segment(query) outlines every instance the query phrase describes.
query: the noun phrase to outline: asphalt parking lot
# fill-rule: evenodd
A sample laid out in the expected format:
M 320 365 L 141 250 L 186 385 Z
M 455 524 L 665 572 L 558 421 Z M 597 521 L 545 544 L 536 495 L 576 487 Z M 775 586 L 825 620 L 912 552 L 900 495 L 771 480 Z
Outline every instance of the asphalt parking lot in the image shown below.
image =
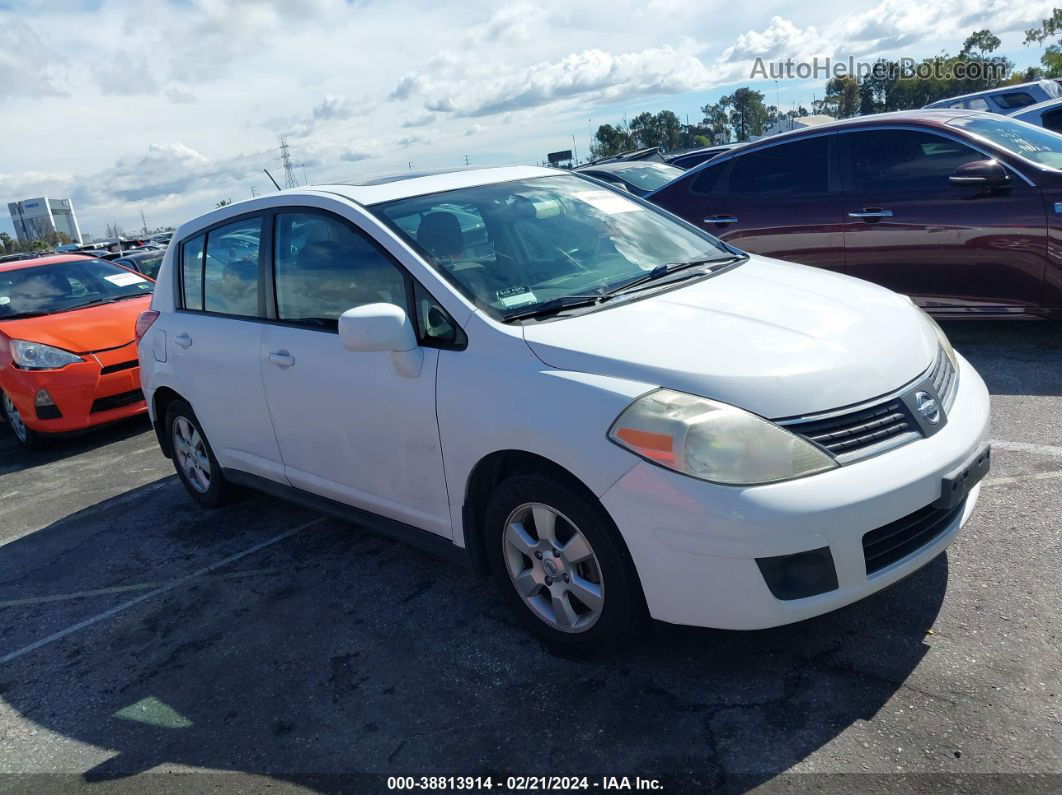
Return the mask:
M 670 788 L 872 790 L 885 788 L 1059 791 L 1062 777 L 1062 324 L 985 322 L 947 324 L 954 343 L 981 371 L 993 395 L 993 462 L 977 511 L 954 546 L 919 573 L 862 603 L 799 625 L 751 633 L 663 628 L 629 651 L 608 660 L 569 660 L 551 655 L 519 629 L 488 583 L 419 551 L 266 497 L 253 496 L 214 514 L 201 511 L 185 495 L 145 421 L 127 423 L 28 454 L 17 448 L 7 426 L 0 426 L 0 791 L 62 789 L 102 782 L 131 791 L 180 783 L 181 788 L 358 791 L 384 784 L 350 774 L 573 774 L 660 777 Z

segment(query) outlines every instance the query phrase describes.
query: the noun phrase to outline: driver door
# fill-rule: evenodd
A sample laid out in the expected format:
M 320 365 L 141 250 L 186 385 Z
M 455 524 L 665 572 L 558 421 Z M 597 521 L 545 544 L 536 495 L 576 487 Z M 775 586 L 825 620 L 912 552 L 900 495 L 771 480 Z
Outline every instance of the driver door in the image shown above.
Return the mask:
M 424 346 L 423 365 L 417 375 L 401 375 L 390 352 L 349 352 L 341 346 L 337 331 L 339 314 L 354 307 L 372 303 L 393 303 L 410 312 L 413 280 L 386 252 L 350 222 L 331 213 L 301 207 L 279 210 L 274 217 L 274 276 L 277 322 L 263 326 L 260 356 L 262 380 L 287 479 L 295 487 L 451 538 L 452 532 L 435 405 L 435 380 L 439 349 Z
M 1008 187 L 992 190 L 950 185 L 949 178 L 964 163 L 988 159 L 986 155 L 955 139 L 926 131 L 895 128 L 843 133 L 838 136 L 844 176 L 844 233 L 846 273 L 911 296 L 921 306 L 941 309 L 971 307 L 1000 311 L 1039 304 L 1046 265 L 1046 218 L 1041 192 L 1012 170 Z

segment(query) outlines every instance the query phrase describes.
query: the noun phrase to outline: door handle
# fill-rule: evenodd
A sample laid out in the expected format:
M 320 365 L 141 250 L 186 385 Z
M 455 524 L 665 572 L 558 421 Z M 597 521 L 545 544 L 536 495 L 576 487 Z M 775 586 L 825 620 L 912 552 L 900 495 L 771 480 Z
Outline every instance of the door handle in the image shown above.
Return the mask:
M 189 334 L 185 333 L 174 336 L 174 343 L 185 350 L 192 345 L 192 339 Z
M 277 366 L 285 369 L 294 365 L 295 361 L 294 357 L 284 349 L 279 351 L 270 352 L 267 357 L 269 361 Z
M 738 223 L 738 217 L 723 215 L 717 215 L 715 216 L 707 217 L 703 219 L 703 224 L 720 224 L 718 225 Z
M 849 212 L 848 215 L 853 218 L 868 219 L 885 218 L 894 216 L 891 210 L 879 208 L 865 208 L 861 210 Z

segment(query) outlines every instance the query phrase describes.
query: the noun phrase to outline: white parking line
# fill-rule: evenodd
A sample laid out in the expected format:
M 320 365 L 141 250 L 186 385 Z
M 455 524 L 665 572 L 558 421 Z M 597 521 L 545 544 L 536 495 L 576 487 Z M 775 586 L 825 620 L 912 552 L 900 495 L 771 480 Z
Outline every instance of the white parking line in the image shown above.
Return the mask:
M 993 449 L 997 449 L 1020 452 L 1025 452 L 1056 457 L 1062 457 L 1062 447 L 1047 445 L 1030 443 L 1012 442 L 1001 440 L 992 440 L 991 442 Z
M 1056 479 L 1062 479 L 1062 471 L 1044 472 L 1027 475 L 1009 476 L 1003 476 L 992 478 L 988 478 L 983 482 L 987 486 L 1001 485 L 1008 483 L 1023 483 L 1033 481 Z
M 323 516 L 312 520 L 251 547 L 200 569 L 184 577 L 173 581 L 50 635 L 35 642 L 0 657 L 0 664 L 8 663 L 26 654 L 120 613 L 136 605 L 174 589 L 216 569 L 273 545 L 325 520 Z
M 170 584 L 176 581 L 154 582 L 142 583 L 96 589 L 77 592 L 11 600 L 0 601 L 0 609 L 12 607 L 33 605 L 86 598 L 97 596 L 110 595 L 131 591 L 146 590 Z M 267 573 L 276 573 L 276 569 L 252 569 L 217 575 L 204 575 L 199 579 L 210 580 L 222 580 L 235 579 Z

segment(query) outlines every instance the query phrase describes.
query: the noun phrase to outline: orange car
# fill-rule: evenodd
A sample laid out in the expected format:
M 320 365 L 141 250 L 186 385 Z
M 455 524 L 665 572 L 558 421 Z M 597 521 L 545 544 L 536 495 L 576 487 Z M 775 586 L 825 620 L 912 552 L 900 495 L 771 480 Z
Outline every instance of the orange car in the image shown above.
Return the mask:
M 74 432 L 146 412 L 140 383 L 135 334 L 137 315 L 148 308 L 154 283 L 142 275 L 106 261 L 73 255 L 50 257 L 0 264 L 0 405 L 18 441 L 25 447 L 35 447 L 43 434 Z

